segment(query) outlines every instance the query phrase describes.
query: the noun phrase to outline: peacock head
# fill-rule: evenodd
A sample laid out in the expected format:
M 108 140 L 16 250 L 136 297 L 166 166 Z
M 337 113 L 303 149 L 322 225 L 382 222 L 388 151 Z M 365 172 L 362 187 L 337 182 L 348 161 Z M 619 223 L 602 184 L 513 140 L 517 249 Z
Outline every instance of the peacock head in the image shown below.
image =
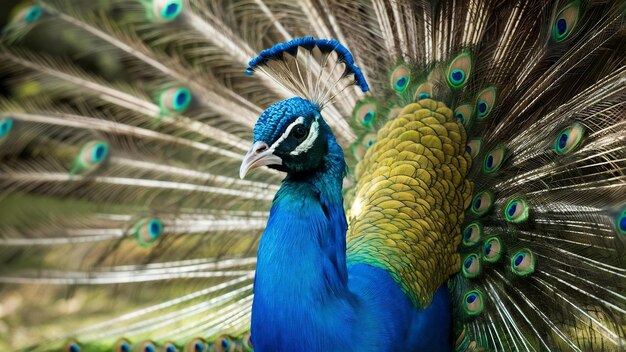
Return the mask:
M 289 173 L 299 173 L 314 170 L 320 167 L 328 150 L 328 139 L 332 133 L 322 118 L 320 112 L 320 107 L 308 100 L 298 97 L 293 97 L 273 104 L 264 111 L 258 120 L 254 128 L 254 143 L 242 162 L 240 169 L 240 176 L 242 180 L 250 170 L 265 166 Z

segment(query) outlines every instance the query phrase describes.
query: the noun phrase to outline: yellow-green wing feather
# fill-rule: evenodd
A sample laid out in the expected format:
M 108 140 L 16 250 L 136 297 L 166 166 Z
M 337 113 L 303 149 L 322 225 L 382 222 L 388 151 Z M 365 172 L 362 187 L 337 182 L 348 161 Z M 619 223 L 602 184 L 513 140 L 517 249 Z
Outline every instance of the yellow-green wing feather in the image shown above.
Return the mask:
M 465 178 L 471 165 L 471 159 L 465 148 L 467 136 L 462 124 L 453 119 L 452 111 L 443 103 L 428 99 L 424 99 L 404 107 L 398 117 L 389 121 L 377 134 L 376 143 L 369 149 L 356 169 L 357 184 L 355 198 L 349 213 L 350 224 L 347 237 L 348 264 L 364 263 L 387 270 L 416 306 L 424 307 L 429 304 L 435 291 L 454 273 L 460 270 L 460 259 L 457 248 L 461 240 L 460 229 L 464 216 L 464 209 L 469 205 L 473 184 Z

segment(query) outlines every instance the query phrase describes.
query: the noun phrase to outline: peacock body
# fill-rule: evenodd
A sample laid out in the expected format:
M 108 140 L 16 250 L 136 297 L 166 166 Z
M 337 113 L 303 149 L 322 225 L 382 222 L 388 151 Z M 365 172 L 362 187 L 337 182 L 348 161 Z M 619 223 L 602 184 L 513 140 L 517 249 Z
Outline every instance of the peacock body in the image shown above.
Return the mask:
M 202 352 L 207 351 L 479 351 L 624 350 L 626 343 L 626 127 L 625 1 L 524 1 L 462 0 L 448 1 L 118 0 L 108 1 L 44 0 L 21 2 L 12 8 L 0 45 L 0 220 L 0 349 L 38 351 Z

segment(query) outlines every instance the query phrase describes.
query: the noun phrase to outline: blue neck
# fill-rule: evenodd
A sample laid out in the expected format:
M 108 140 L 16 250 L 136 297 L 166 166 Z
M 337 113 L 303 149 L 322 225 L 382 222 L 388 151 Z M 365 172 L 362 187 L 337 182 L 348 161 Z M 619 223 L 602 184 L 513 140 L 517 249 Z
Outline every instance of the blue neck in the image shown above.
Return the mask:
M 252 340 L 256 351 L 353 351 L 416 350 L 449 351 L 450 312 L 449 299 L 445 288 L 440 289 L 430 307 L 422 311 L 417 311 L 388 273 L 384 270 L 361 264 L 346 268 L 346 236 L 347 224 L 343 208 L 341 188 L 345 164 L 341 147 L 330 137 L 328 144 L 328 153 L 320 170 L 311 174 L 288 175 L 275 197 L 266 229 L 259 245 L 252 312 Z
M 337 328 L 328 323 L 339 311 L 352 309 L 351 296 L 347 286 L 346 247 L 345 237 L 347 225 L 343 208 L 341 188 L 345 165 L 342 149 L 331 136 L 328 140 L 328 151 L 323 164 L 314 174 L 289 174 L 276 195 L 267 225 L 259 246 L 252 320 L 252 331 L 255 336 L 263 335 L 263 339 L 255 338 L 255 344 L 268 340 L 281 345 L 291 336 L 301 336 L 304 327 L 313 335 L 311 341 L 334 332 L 328 330 Z

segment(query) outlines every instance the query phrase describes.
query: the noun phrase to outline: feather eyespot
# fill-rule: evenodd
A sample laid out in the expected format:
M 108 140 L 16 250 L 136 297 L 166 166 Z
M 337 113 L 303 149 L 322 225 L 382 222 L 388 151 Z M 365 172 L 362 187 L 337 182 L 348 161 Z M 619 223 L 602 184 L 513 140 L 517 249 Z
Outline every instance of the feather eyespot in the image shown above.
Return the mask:
M 78 174 L 94 168 L 102 163 L 108 156 L 109 147 L 107 143 L 103 141 L 90 141 L 83 145 L 78 154 L 74 160 L 73 166 L 70 171 L 71 174 Z
M 376 134 L 372 133 L 364 136 L 363 140 L 363 144 L 366 149 L 368 149 L 373 146 L 376 142 Z
M 131 352 L 131 346 L 130 342 L 126 339 L 125 338 L 121 338 L 116 342 L 114 350 L 116 352 Z
M 486 118 L 492 110 L 495 102 L 496 96 L 496 91 L 495 87 L 489 87 L 481 92 L 478 96 L 476 103 L 477 118 L 482 119 Z
M 490 263 L 494 263 L 500 260 L 502 251 L 502 245 L 499 238 L 495 237 L 491 237 L 486 240 L 483 246 L 483 260 Z
M 24 24 L 31 24 L 37 21 L 41 18 L 43 14 L 43 10 L 41 6 L 37 5 L 31 5 L 33 6 L 28 6 L 24 8 L 21 8 L 11 20 L 12 23 L 19 23 L 23 21 Z
M 457 120 L 457 122 L 460 122 L 464 126 L 466 130 L 470 128 L 473 122 L 473 118 L 472 114 L 473 110 L 471 105 L 467 104 L 465 104 L 457 107 L 454 112 L 454 116 Z
M 0 119 L 0 142 L 7 137 L 11 130 L 13 126 L 13 119 L 9 117 L 5 118 Z
M 425 99 L 430 99 L 432 96 L 432 83 L 428 82 L 421 84 L 417 89 L 414 95 L 414 100 L 419 101 Z
M 155 344 L 151 341 L 144 341 L 141 345 L 140 351 L 143 352 L 156 352 L 156 348 Z
M 483 296 L 481 291 L 476 289 L 467 292 L 464 296 L 464 304 L 463 306 L 466 313 L 471 316 L 479 314 L 483 311 L 484 307 Z
M 582 140 L 584 133 L 584 127 L 578 123 L 574 123 L 561 131 L 558 135 L 555 142 L 554 147 L 555 151 L 559 154 L 566 154 L 574 150 L 578 147 Z
M 487 213 L 491 208 L 493 202 L 491 193 L 486 191 L 477 193 L 472 201 L 471 210 L 475 215 L 481 216 Z
M 189 106 L 192 99 L 192 95 L 189 89 L 180 87 L 173 87 L 175 88 L 170 88 L 162 92 L 159 98 L 159 103 L 163 113 L 177 113 L 185 111 Z
M 483 229 L 481 224 L 478 222 L 473 222 L 467 225 L 463 231 L 463 244 L 466 246 L 472 246 L 480 241 L 482 234 Z
M 580 5 L 580 1 L 573 1 L 560 10 L 555 19 L 553 25 L 552 33 L 552 37 L 556 42 L 560 42 L 566 39 L 572 32 L 574 28 L 577 24 L 579 19 Z
M 223 352 L 229 352 L 231 348 L 231 343 L 230 339 L 226 337 L 223 337 L 219 339 L 222 349 Z
M 486 155 L 484 159 L 483 166 L 483 172 L 487 173 L 491 173 L 495 172 L 499 170 L 504 160 L 505 148 L 500 147 L 493 150 Z
M 533 253 L 528 249 L 521 249 L 511 256 L 511 269 L 513 273 L 519 276 L 527 276 L 533 273 L 535 269 L 535 257 Z
M 447 75 L 448 84 L 454 89 L 462 87 L 466 83 L 468 78 L 470 74 L 472 63 L 471 56 L 469 52 L 463 52 L 456 56 L 453 60 L 449 66 L 448 70 Z
M 187 352 L 203 352 L 207 351 L 208 347 L 206 343 L 203 339 L 199 338 L 195 338 L 186 345 L 184 351 Z
M 480 274 L 481 270 L 481 265 L 480 260 L 477 254 L 470 254 L 464 258 L 462 270 L 463 274 L 466 278 L 475 278 Z
M 616 224 L 619 234 L 626 235 L 626 209 L 624 209 L 621 213 L 621 215 L 617 217 Z
M 527 220 L 529 211 L 527 203 L 523 197 L 518 197 L 513 198 L 509 200 L 504 208 L 504 214 L 507 221 L 515 223 L 519 223 Z
M 175 19 L 181 12 L 183 8 L 182 0 L 152 0 L 152 10 L 154 15 L 158 19 L 164 21 L 169 21 Z
M 473 139 L 468 142 L 466 146 L 466 150 L 470 155 L 473 159 L 477 156 L 480 151 L 482 143 L 482 139 Z
M 354 113 L 354 117 L 357 122 L 366 127 L 370 127 L 375 120 L 376 114 L 376 105 L 373 103 L 364 103 L 356 108 Z
M 165 352 L 177 352 L 179 351 L 177 347 L 171 342 L 167 342 L 163 345 Z
M 81 347 L 77 341 L 73 340 L 70 341 L 65 344 L 65 351 L 68 352 L 81 352 Z
M 133 234 L 135 238 L 140 245 L 144 247 L 148 247 L 153 245 L 163 232 L 163 226 L 160 220 L 155 218 L 145 218 L 138 221 L 133 228 Z
M 410 82 L 410 70 L 405 65 L 401 65 L 396 67 L 391 74 L 390 82 L 392 87 L 396 92 L 401 93 L 405 91 L 408 86 Z

